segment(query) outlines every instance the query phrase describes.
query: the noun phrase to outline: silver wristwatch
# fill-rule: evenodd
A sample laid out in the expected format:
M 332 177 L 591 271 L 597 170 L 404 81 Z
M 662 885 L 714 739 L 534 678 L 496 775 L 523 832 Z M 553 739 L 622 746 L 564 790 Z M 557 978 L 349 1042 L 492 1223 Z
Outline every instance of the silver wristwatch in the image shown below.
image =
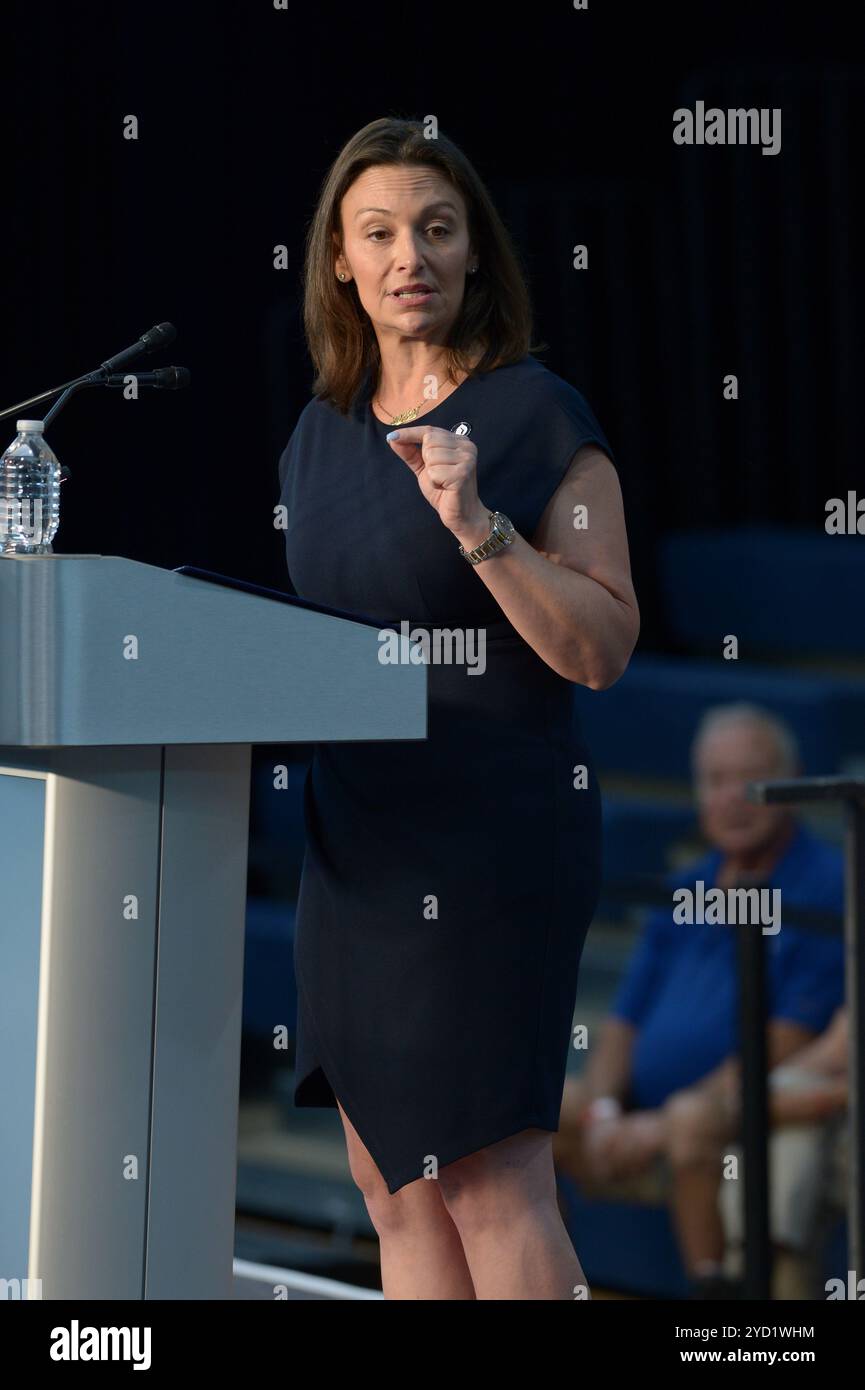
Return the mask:
M 459 548 L 460 554 L 470 563 L 475 565 L 502 550 L 512 543 L 515 533 L 514 525 L 506 515 L 499 511 L 491 511 L 489 515 L 491 530 L 489 536 L 477 546 L 467 552 L 461 544 Z

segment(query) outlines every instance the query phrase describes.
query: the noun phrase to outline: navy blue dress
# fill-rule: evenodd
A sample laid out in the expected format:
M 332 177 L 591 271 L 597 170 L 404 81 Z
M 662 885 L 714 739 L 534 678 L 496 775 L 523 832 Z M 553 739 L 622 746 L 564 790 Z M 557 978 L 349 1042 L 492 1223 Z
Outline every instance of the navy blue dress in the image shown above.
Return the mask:
M 295 1105 L 342 1106 L 393 1193 L 427 1173 L 531 1126 L 557 1131 L 573 1021 L 580 955 L 601 887 L 600 793 L 574 708 L 574 685 L 552 671 L 517 633 L 384 437 L 391 427 L 373 415 L 369 372 L 348 416 L 316 397 L 304 408 L 279 463 L 281 498 L 287 509 L 286 556 L 291 585 L 300 597 L 381 620 L 383 625 L 485 629 L 486 671 L 471 675 L 466 665 L 428 664 L 428 739 L 390 742 L 350 741 L 315 745 L 304 789 L 306 845 L 297 910 L 294 955 L 298 987 Z M 529 354 L 518 362 L 466 380 L 417 421 L 468 434 L 478 449 L 478 494 L 486 506 L 504 511 L 528 541 L 579 446 L 594 441 L 612 458 L 610 447 L 583 395 Z M 577 786 L 580 766 L 588 769 L 588 786 Z

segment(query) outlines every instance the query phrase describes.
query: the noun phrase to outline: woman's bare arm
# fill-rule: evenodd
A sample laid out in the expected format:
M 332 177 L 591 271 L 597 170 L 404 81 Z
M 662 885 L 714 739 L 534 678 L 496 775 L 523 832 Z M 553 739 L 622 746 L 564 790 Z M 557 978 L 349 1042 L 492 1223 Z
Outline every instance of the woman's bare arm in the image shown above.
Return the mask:
M 507 549 L 476 566 L 476 571 L 516 630 L 549 666 L 567 679 L 594 689 L 603 689 L 616 682 L 626 668 L 639 634 L 639 611 L 632 583 L 622 496 L 615 468 L 602 450 L 592 445 L 578 450 L 564 478 L 546 508 L 530 542 L 518 534 Z M 489 533 L 485 518 L 457 537 L 466 550 L 476 545 Z M 573 524 L 580 508 L 585 508 L 586 528 L 580 529 Z M 495 498 L 484 499 L 494 507 Z

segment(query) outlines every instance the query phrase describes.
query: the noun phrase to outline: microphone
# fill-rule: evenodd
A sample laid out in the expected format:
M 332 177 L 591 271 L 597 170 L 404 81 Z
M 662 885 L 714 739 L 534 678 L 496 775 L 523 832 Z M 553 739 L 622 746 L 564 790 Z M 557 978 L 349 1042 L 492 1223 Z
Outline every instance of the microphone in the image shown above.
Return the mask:
M 53 397 L 59 397 L 44 417 L 46 426 L 72 395 L 85 386 L 105 384 L 108 376 L 118 368 L 137 357 L 155 350 L 172 342 L 176 336 L 176 331 L 172 323 L 164 322 L 147 331 L 135 344 L 103 362 L 100 367 L 58 387 L 50 389 L 7 408 L 0 410 L 0 419 L 22 414 L 34 406 Z
M 168 322 L 163 322 L 149 330 L 133 345 L 101 363 L 101 370 L 107 374 L 113 373 L 122 366 L 140 356 L 162 348 L 174 341 L 176 334 L 174 326 Z
M 157 369 L 151 372 L 109 375 L 103 384 L 110 387 L 125 387 L 131 375 L 140 385 L 160 389 L 178 390 L 189 386 L 191 378 L 190 370 L 182 367 L 171 366 L 165 368 Z

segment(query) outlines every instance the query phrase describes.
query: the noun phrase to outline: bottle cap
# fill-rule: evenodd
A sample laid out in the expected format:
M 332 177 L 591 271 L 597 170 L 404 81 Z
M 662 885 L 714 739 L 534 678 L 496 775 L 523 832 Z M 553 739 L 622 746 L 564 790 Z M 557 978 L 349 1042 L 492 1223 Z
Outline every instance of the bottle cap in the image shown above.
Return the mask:
M 40 432 L 44 430 L 44 420 L 19 419 L 16 423 L 18 431 Z

